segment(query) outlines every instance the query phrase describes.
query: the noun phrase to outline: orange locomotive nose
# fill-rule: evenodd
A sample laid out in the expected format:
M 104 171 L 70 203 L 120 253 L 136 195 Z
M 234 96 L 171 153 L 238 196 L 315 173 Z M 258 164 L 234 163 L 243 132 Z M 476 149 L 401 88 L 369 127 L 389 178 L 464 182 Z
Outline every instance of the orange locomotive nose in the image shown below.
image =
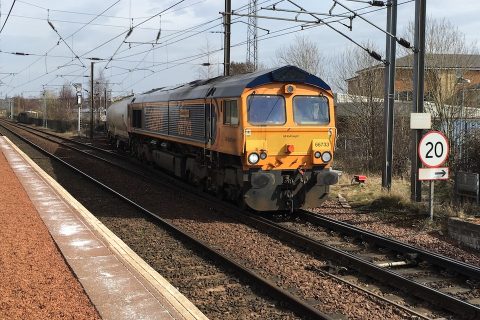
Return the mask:
M 294 149 L 294 145 L 286 145 L 286 152 L 289 153 L 293 153 L 295 148 Z

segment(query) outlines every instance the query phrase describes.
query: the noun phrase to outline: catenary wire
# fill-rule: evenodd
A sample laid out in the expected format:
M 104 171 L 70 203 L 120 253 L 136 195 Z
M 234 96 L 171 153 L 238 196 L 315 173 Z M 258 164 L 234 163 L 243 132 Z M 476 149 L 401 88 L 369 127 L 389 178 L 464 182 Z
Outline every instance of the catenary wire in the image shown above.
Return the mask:
M 324 24 L 316 24 L 312 25 L 301 26 L 300 30 L 292 30 L 299 27 L 298 25 L 281 29 L 259 37 L 258 40 L 259 42 L 278 37 L 302 31 L 306 29 L 314 28 L 322 26 Z M 132 84 L 126 88 L 124 92 L 131 88 L 137 84 L 154 75 L 159 72 L 176 67 L 182 65 L 180 63 L 173 66 L 163 69 L 157 71 L 140 79 Z M 386 9 L 383 7 L 373 9 L 369 6 L 357 9 L 357 11 L 363 11 L 370 8 L 372 10 L 360 13 L 363 15 L 368 14 Z M 222 50 L 223 49 L 217 49 L 209 52 L 202 56 L 193 58 L 193 59 L 186 61 L 191 62 L 196 60 L 202 57 Z M 243 41 L 238 43 L 231 46 L 232 48 L 241 46 L 245 45 L 248 41 Z M 403 2 L 397 4 L 400 5 L 406 4 L 415 1 L 413 0 L 407 0 Z M 329 22 L 327 23 L 336 23 L 347 18 L 342 18 L 337 20 Z M 291 30 L 293 31 L 283 32 L 283 31 Z M 277 34 L 274 33 L 284 32 L 283 33 Z M 186 60 L 191 57 L 185 57 Z
M 274 37 L 276 36 L 271 36 L 269 37 L 262 40 L 266 40 Z M 243 45 L 245 43 L 240 43 L 233 46 L 234 47 L 239 45 Z M 305 28 L 315 27 L 319 27 L 317 26 L 309 26 L 307 27 Z M 296 26 L 292 28 L 296 28 L 299 26 Z M 294 31 L 297 32 L 301 30 L 299 30 Z M 159 73 L 162 70 L 158 70 Z M 170 66 L 172 67 L 168 67 L 171 68 L 175 66 Z M 406 2 L 410 2 L 412 1 L 408 1 Z M 276 35 L 279 36 L 281 35 Z M 375 9 L 374 11 L 376 11 Z M 197 58 L 198 60 L 198 57 Z
M 97 47 L 86 53 L 79 57 L 83 57 L 87 54 L 92 52 L 98 48 L 110 42 L 125 33 L 124 31 L 123 33 L 116 37 L 109 40 Z M 33 65 L 42 59 L 45 56 L 41 56 L 41 57 L 25 68 L 20 72 L 18 73 L 21 73 L 27 70 Z M 32 81 L 29 81 L 13 87 L 12 88 L 9 93 L 10 93 L 19 87 L 23 86 L 26 84 L 30 83 Z M 61 69 L 70 65 L 70 63 L 75 59 L 72 59 L 72 60 L 58 67 L 57 68 L 57 69 Z M 156 15 L 150 17 L 146 20 L 136 25 L 136 27 L 144 23 L 149 19 L 153 19 Z M 34 79 L 38 79 L 42 77 L 52 72 L 48 72 Z M 105 11 L 96 16 L 92 21 L 100 16 L 104 16 L 103 14 Z M 242 10 L 248 6 L 246 5 L 241 6 L 238 10 Z M 47 8 L 36 6 L 42 9 L 48 10 L 48 8 Z M 48 52 L 49 52 L 55 48 L 57 46 L 53 46 Z M 14 78 L 10 81 L 10 85 L 13 82 Z
M 0 34 L 1 34 L 9 18 L 14 6 L 16 2 L 16 0 L 14 0 L 10 8 L 6 18 L 0 30 Z
M 67 39 L 68 39 L 72 37 L 79 32 L 90 23 L 97 19 L 99 17 L 104 13 L 111 9 L 112 8 L 121 1 L 119 0 L 118 0 L 98 14 L 83 26 L 81 27 L 66 38 Z M 39 58 L 29 65 L 16 74 L 17 75 L 22 73 L 27 70 L 43 58 L 43 56 L 39 57 Z M 13 87 L 14 88 L 8 92 L 10 93 L 17 88 L 22 86 L 31 82 L 32 81 L 28 81 L 23 84 L 22 85 Z M 49 53 L 56 48 L 56 44 L 49 49 L 45 55 L 45 56 Z M 12 82 L 15 77 L 13 77 L 10 83 Z

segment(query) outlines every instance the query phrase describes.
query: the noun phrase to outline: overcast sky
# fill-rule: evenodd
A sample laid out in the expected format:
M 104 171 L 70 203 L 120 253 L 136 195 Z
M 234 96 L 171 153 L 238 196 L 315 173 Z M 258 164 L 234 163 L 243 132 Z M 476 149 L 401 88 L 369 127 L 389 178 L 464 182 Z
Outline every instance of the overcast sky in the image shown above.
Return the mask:
M 22 94 L 26 97 L 39 95 L 43 89 L 56 90 L 65 83 L 82 83 L 87 89 L 90 70 L 90 58 L 107 59 L 95 65 L 96 73 L 102 69 L 106 78 L 110 81 L 114 96 L 132 92 L 141 92 L 153 88 L 174 85 L 198 79 L 202 63 L 209 61 L 214 65 L 211 71 L 215 74 L 223 72 L 222 31 L 220 12 L 224 10 L 224 0 L 101 0 L 17 0 L 0 37 L 0 96 Z M 268 67 L 273 65 L 276 50 L 290 43 L 296 35 L 303 35 L 315 42 L 326 56 L 333 56 L 354 45 L 348 40 L 329 28 L 322 26 L 301 31 L 300 23 L 260 19 L 258 23 L 259 47 L 260 63 Z M 457 1 L 445 0 L 427 0 L 427 16 L 434 18 L 446 18 L 464 34 L 468 43 L 478 42 L 480 26 L 480 1 L 470 0 Z M 353 31 L 337 23 L 331 25 L 361 44 L 371 42 L 383 52 L 386 35 L 356 17 L 353 21 Z M 232 17 L 232 61 L 245 61 L 247 32 L 246 17 Z M 343 5 L 360 12 L 373 23 L 384 28 L 386 10 L 368 12 L 376 9 L 358 1 L 340 0 Z M 398 29 L 400 35 L 414 18 L 414 1 L 399 0 Z M 334 1 L 295 0 L 295 2 L 307 10 L 319 13 L 328 13 Z M 288 1 L 257 0 L 261 9 L 277 3 L 276 8 L 281 9 L 296 10 Z M 257 13 L 264 16 L 295 18 L 295 14 L 263 9 Z M 1 6 L 0 29 L 4 23 L 13 0 L 0 0 Z M 248 0 L 232 0 L 232 8 L 240 13 L 246 13 L 245 6 Z M 337 5 L 333 10 L 333 14 L 345 14 L 346 10 Z M 302 14 L 297 19 L 312 21 L 312 17 Z M 131 26 L 135 26 L 129 37 L 124 39 Z M 339 17 L 325 17 L 329 22 Z M 59 35 L 50 27 L 49 20 Z M 11 53 L 24 53 L 29 55 L 16 55 Z M 212 52 L 208 57 L 201 53 Z M 156 44 L 156 39 L 160 30 L 160 37 Z M 174 5 L 170 10 L 164 10 Z M 160 16 L 154 16 L 164 11 Z

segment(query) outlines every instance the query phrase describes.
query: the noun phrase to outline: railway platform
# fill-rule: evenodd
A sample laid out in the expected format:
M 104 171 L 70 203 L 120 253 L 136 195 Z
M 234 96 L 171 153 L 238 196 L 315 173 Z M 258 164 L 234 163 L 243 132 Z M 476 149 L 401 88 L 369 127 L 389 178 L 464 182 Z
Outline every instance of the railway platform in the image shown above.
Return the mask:
M 5 284 L 0 286 L 0 317 L 19 318 L 43 318 L 53 318 L 57 315 L 69 316 L 69 312 L 76 312 L 76 318 L 94 319 L 99 317 L 103 319 L 207 319 L 202 312 L 165 279 L 147 264 L 54 180 L 40 168 L 8 139 L 0 136 L 0 169 L 2 173 L 0 183 L 0 199 L 3 203 L 0 209 L 0 220 L 5 229 L 0 234 L 2 252 L 0 256 L 0 280 Z M 15 309 L 24 298 L 28 297 L 27 306 Z M 43 279 L 35 279 L 31 274 L 32 269 L 42 275 Z M 25 225 L 32 226 L 35 220 L 39 220 L 34 230 L 26 229 Z M 17 239 L 27 239 L 28 245 Z M 15 266 L 5 268 L 7 262 Z M 70 280 L 58 280 L 64 276 Z M 39 235 L 47 239 L 39 240 Z M 52 282 L 56 291 L 52 291 Z M 60 266 L 65 262 L 67 266 Z M 26 292 L 30 290 L 39 292 Z

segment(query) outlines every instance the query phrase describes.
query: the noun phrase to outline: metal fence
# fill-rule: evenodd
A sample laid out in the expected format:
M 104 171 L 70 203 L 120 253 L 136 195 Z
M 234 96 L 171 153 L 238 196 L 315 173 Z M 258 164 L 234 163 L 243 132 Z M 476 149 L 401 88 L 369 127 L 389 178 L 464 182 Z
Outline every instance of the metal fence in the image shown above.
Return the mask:
M 458 171 L 455 176 L 455 192 L 456 198 L 463 202 L 464 199 L 467 198 L 474 199 L 475 203 L 480 205 L 480 175 L 477 173 L 470 173 L 466 172 Z

